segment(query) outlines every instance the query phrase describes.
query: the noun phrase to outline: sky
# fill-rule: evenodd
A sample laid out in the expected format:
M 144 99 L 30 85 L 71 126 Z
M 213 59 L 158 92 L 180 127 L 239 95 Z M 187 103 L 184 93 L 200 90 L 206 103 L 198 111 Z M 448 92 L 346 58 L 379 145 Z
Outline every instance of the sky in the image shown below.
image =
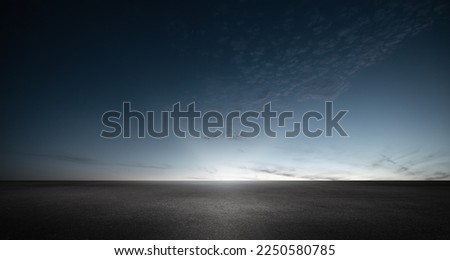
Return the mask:
M 450 6 L 445 0 L 428 1 L 152 1 L 144 4 L 136 1 L 73 1 L 51 3 L 46 1 L 8 1 L 2 4 L 1 86 L 2 140 L 0 148 L 0 179 L 5 180 L 450 180 L 450 172 Z M 301 136 L 293 138 L 259 136 L 255 138 L 137 138 L 135 125 L 130 138 L 107 139 L 99 137 L 103 127 L 101 120 L 102 114 L 109 110 L 121 110 L 124 101 L 130 101 L 134 110 L 158 112 L 169 109 L 178 101 L 184 109 L 192 101 L 200 111 L 216 110 L 221 112 L 259 110 L 269 101 L 276 111 L 293 111 L 297 117 L 310 110 L 324 111 L 325 101 L 333 101 L 335 111 L 349 110 L 340 123 L 349 135 L 312 138 Z

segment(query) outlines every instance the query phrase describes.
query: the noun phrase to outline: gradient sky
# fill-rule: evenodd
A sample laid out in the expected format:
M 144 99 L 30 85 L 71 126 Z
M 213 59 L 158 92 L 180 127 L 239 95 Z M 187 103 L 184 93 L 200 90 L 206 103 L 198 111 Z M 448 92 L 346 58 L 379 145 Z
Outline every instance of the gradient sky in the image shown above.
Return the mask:
M 450 8 L 446 0 L 428 1 L 192 1 L 139 3 L 131 1 L 78 1 L 50 4 L 45 1 L 31 1 L 2 3 L 1 87 L 2 138 L 0 166 L 0 179 L 9 180 L 118 180 L 193 179 L 222 180 L 226 179 L 253 180 L 442 180 L 450 178 Z M 217 110 L 225 113 L 234 110 L 260 110 L 269 100 L 276 111 L 291 110 L 298 116 L 309 110 L 323 111 L 326 100 L 334 101 L 335 110 L 341 109 L 350 111 L 341 123 L 351 137 L 344 138 L 338 136 L 309 139 L 303 136 L 293 139 L 260 137 L 253 139 L 201 139 L 153 138 L 103 139 L 98 135 L 102 129 L 101 116 L 107 110 L 121 110 L 122 101 L 131 101 L 133 109 L 144 111 L 164 111 L 180 100 L 183 107 L 194 100 L 199 110 Z

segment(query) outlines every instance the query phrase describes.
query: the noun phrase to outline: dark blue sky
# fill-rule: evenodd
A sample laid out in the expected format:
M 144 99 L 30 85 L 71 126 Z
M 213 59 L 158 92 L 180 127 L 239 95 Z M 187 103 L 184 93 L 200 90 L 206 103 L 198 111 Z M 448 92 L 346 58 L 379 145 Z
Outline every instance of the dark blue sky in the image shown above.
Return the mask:
M 2 3 L 2 57 L 1 61 L 2 111 L 1 179 L 290 179 L 450 179 L 450 118 L 450 26 L 449 5 L 444 1 L 229 1 L 124 2 L 98 1 L 55 3 L 28 1 Z M 260 109 L 267 102 L 271 101 L 275 110 L 292 110 L 300 115 L 308 110 L 322 111 L 326 100 L 334 100 L 335 108 L 351 111 L 342 122 L 351 137 L 272 139 L 262 136 L 255 139 L 226 140 L 184 139 L 102 139 L 99 135 L 102 128 L 100 117 L 107 110 L 120 110 L 123 101 L 131 101 L 134 109 L 159 111 L 167 109 L 180 100 L 184 105 L 194 101 L 202 111 L 212 109 L 222 111 Z

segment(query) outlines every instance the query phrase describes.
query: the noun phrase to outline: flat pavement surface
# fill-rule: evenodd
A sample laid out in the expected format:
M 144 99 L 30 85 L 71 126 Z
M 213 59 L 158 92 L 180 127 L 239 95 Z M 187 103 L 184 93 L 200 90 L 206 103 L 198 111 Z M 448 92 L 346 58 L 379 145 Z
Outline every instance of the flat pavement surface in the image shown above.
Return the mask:
M 450 239 L 450 182 L 393 182 L 331 181 L 317 182 L 313 181 L 273 182 L 127 182 L 115 181 L 111 182 L 0 182 L 0 239 Z

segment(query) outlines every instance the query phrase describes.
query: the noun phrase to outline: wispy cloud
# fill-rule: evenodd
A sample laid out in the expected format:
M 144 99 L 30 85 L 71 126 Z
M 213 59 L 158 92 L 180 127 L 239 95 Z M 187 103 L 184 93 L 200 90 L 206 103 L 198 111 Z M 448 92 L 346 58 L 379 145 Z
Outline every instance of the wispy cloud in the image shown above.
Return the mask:
M 224 100 L 235 108 L 256 105 L 269 101 L 275 101 L 293 97 L 299 100 L 317 99 L 322 100 L 335 98 L 348 88 L 353 77 L 363 69 L 382 61 L 394 51 L 400 43 L 418 34 L 446 15 L 449 5 L 444 1 L 424 1 L 416 2 L 390 1 L 383 1 L 375 3 L 360 4 L 337 6 L 332 13 L 316 7 L 312 3 L 292 9 L 279 10 L 280 17 L 255 7 L 256 12 L 230 13 L 228 8 L 224 10 L 218 10 L 216 15 L 220 23 L 215 26 L 218 45 L 207 51 L 201 50 L 204 55 L 216 58 L 226 58 L 230 57 L 238 72 L 236 75 L 221 76 L 216 74 L 207 84 L 211 102 L 218 104 Z M 270 24 L 263 23 L 266 15 L 277 21 Z
M 400 177 L 413 177 L 418 179 L 433 180 L 437 180 L 439 179 L 444 180 L 449 178 L 449 173 L 435 169 L 446 168 L 446 164 L 441 162 L 448 162 L 449 155 L 445 152 L 436 151 L 431 153 L 420 153 L 418 149 L 414 151 L 396 156 L 380 154 L 380 158 L 375 161 L 371 164 L 371 168 L 377 168 L 391 173 Z
M 435 172 L 425 177 L 426 180 L 450 180 L 450 172 L 443 172 L 437 171 L 439 172 Z
M 158 169 L 170 169 L 171 167 L 170 165 L 164 164 L 159 165 L 155 164 L 147 164 L 135 162 L 115 162 L 95 159 L 93 158 L 83 157 L 71 155 L 62 155 L 38 153 L 22 153 L 22 155 L 42 158 L 51 159 L 51 160 L 67 162 L 88 165 L 97 165 L 108 166 L 131 167 L 135 168 Z

